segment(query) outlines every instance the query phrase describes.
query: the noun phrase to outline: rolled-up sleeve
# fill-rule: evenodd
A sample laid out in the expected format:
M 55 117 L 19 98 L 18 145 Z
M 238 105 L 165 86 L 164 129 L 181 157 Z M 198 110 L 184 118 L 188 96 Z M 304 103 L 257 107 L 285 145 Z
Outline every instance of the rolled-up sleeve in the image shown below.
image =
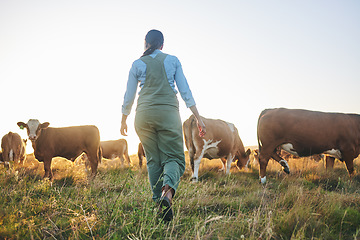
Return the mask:
M 189 86 L 184 74 L 183 71 L 180 61 L 176 58 L 176 65 L 175 80 L 176 84 L 181 96 L 185 103 L 188 109 L 189 108 L 193 106 L 196 105 L 196 104 Z
M 122 107 L 122 113 L 125 115 L 129 115 L 131 111 L 132 105 L 133 105 L 136 94 L 138 83 L 136 67 L 135 62 L 132 65 L 131 69 L 130 69 L 128 78 L 127 87 L 124 97 L 124 99 Z

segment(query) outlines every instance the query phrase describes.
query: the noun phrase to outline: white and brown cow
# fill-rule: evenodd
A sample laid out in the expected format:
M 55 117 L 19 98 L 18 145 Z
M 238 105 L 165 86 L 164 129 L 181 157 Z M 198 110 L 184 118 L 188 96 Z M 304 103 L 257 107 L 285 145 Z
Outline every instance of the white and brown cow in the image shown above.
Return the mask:
M 286 173 L 290 172 L 287 162 L 276 153 L 276 149 L 280 147 L 284 150 L 296 156 L 305 157 L 323 153 L 339 159 L 345 162 L 348 171 L 351 176 L 354 172 L 353 160 L 360 154 L 360 115 L 355 114 L 333 113 L 329 113 L 297 109 L 292 109 L 278 108 L 276 109 L 266 109 L 259 116 L 257 129 L 258 133 L 260 176 L 261 183 L 266 183 L 266 169 L 269 159 L 272 158 L 280 163 Z M 329 166 L 331 162 L 335 158 L 329 158 Z
M 44 163 L 45 177 L 52 179 L 51 163 L 53 157 L 62 157 L 67 159 L 73 161 L 81 154 L 85 152 L 89 160 L 92 172 L 92 176 L 95 176 L 97 172 L 97 168 L 102 158 L 100 143 L 100 136 L 98 128 L 92 125 L 57 128 L 48 127 L 49 123 L 47 122 L 41 123 L 36 119 L 30 119 L 27 123 L 19 122 L 17 124 L 21 129 L 26 128 L 30 140 L 31 140 L 34 151 L 35 158 L 40 162 Z
M 125 158 L 129 165 L 131 165 L 131 161 L 129 156 L 128 153 L 128 145 L 126 140 L 124 139 L 119 139 L 117 140 L 101 141 L 100 144 L 101 144 L 102 152 L 103 157 L 109 159 L 114 160 L 117 156 L 121 161 L 121 165 L 122 163 L 123 165 Z
M 138 146 L 138 155 L 139 163 L 139 167 L 142 168 L 143 162 L 144 156 L 145 158 L 145 153 L 142 143 L 140 142 Z
M 3 160 L 5 166 L 8 168 L 10 162 L 19 163 L 22 165 L 26 156 L 26 141 L 21 138 L 19 134 L 11 132 L 5 134 L 2 139 L 1 141 L 2 157 L 2 162 Z
M 202 158 L 214 159 L 221 158 L 224 170 L 226 161 L 226 174 L 229 174 L 231 165 L 232 162 L 237 160 L 237 165 L 240 169 L 247 166 L 251 150 L 249 149 L 245 152 L 243 144 L 239 136 L 237 128 L 231 123 L 226 122 L 222 120 L 209 119 L 202 117 L 202 119 L 207 129 L 205 137 L 200 137 L 195 117 L 193 115 L 183 123 L 183 127 L 185 143 L 189 153 L 190 161 L 193 173 L 192 179 L 194 182 L 198 181 L 198 176 L 199 166 Z

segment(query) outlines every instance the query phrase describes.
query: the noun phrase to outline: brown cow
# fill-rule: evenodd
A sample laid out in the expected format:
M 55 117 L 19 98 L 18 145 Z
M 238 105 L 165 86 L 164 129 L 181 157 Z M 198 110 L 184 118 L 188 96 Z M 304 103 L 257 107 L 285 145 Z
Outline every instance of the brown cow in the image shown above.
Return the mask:
M 26 156 L 26 140 L 21 139 L 20 135 L 16 133 L 10 132 L 3 136 L 1 143 L 2 154 L 2 158 L 5 166 L 8 168 L 10 162 L 19 163 L 22 165 L 24 160 Z
M 143 158 L 145 157 L 145 153 L 142 143 L 140 142 L 138 146 L 138 155 L 139 163 L 139 167 L 142 168 Z
M 266 169 L 269 159 L 272 158 L 279 162 L 283 167 L 283 169 L 286 173 L 290 172 L 287 162 L 276 153 L 276 148 L 280 147 L 291 154 L 302 157 L 324 153 L 340 159 L 345 162 L 348 171 L 351 176 L 354 172 L 353 160 L 359 155 L 360 149 L 360 115 L 355 114 L 333 113 L 328 113 L 296 109 L 291 109 L 279 108 L 277 109 L 268 109 L 263 111 L 260 115 L 258 121 L 258 141 L 259 147 L 260 179 L 262 183 L 266 183 Z
M 104 158 L 110 159 L 112 160 L 116 158 L 117 157 L 119 157 L 121 161 L 121 165 L 122 163 L 123 165 L 125 158 L 129 165 L 131 165 L 131 161 L 129 156 L 128 153 L 128 145 L 126 140 L 124 139 L 117 139 L 119 140 L 102 141 L 100 142 L 102 150 L 102 154 Z
M 202 119 L 207 129 L 205 137 L 200 137 L 195 118 L 193 115 L 183 123 L 183 127 L 185 143 L 189 153 L 190 161 L 193 173 L 192 179 L 194 182 L 198 181 L 198 173 L 200 162 L 203 157 L 210 159 L 221 158 L 224 170 L 226 161 L 226 174 L 229 174 L 231 163 L 237 160 L 237 165 L 240 169 L 247 166 L 251 150 L 249 149 L 245 152 L 243 144 L 238 134 L 238 131 L 234 124 L 219 120 L 209 119 L 202 117 Z
M 92 172 L 92 175 L 95 176 L 97 172 L 97 167 L 101 160 L 100 134 L 98 128 L 92 125 L 86 126 L 79 126 L 59 128 L 54 128 L 50 127 L 48 122 L 41 123 L 36 119 L 30 119 L 27 124 L 20 122 L 17 123 L 21 129 L 26 128 L 30 140 L 31 140 L 34 151 L 35 158 L 40 162 L 44 162 L 45 177 L 52 179 L 51 162 L 53 157 L 62 157 L 67 159 L 73 161 L 81 154 L 84 152 L 87 154 Z

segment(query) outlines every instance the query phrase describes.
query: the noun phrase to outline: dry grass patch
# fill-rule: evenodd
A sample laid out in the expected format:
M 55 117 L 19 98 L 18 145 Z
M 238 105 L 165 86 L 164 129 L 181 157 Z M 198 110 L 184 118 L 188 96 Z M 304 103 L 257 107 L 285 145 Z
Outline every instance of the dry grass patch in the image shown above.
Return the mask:
M 24 167 L 9 172 L 0 167 L 0 239 L 180 239 L 360 239 L 360 178 L 358 173 L 351 181 L 343 163 L 337 162 L 333 171 L 326 171 L 321 163 L 312 162 L 299 159 L 289 161 L 291 175 L 284 174 L 278 162 L 270 161 L 268 168 L 268 182 L 265 186 L 259 183 L 258 166 L 254 165 L 252 169 L 239 171 L 234 165 L 231 169 L 231 174 L 227 176 L 217 170 L 222 167 L 220 160 L 203 160 L 199 170 L 200 181 L 195 184 L 190 182 L 191 172 L 188 156 L 186 170 L 174 200 L 175 218 L 168 225 L 158 219 L 155 204 L 152 202 L 146 167 L 139 171 L 137 156 L 131 155 L 133 166 L 122 166 L 115 161 L 105 161 L 100 165 L 97 177 L 92 180 L 88 179 L 84 165 L 57 158 L 53 162 L 54 180 L 51 182 L 42 178 L 44 173 L 43 166 L 29 155 Z M 359 160 L 355 160 L 356 172 L 360 171 Z

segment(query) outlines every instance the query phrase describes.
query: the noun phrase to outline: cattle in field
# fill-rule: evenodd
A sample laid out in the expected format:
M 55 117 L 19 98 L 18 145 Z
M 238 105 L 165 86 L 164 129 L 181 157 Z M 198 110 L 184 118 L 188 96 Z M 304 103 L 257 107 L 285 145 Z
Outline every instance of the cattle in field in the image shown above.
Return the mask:
M 128 145 L 126 140 L 124 139 L 119 139 L 117 140 L 101 141 L 100 143 L 102 150 L 102 156 L 105 158 L 113 160 L 117 157 L 121 159 L 121 164 L 123 164 L 125 160 L 125 158 L 129 165 L 131 165 L 131 161 L 129 156 L 128 153 Z
M 3 136 L 1 141 L 2 157 L 2 162 L 3 160 L 5 166 L 8 167 L 10 162 L 19 163 L 22 165 L 26 156 L 26 139 L 25 141 L 21 138 L 19 134 L 11 132 L 9 132 Z
M 145 156 L 145 152 L 142 144 L 141 141 L 138 146 L 138 155 L 139 163 L 139 167 L 142 168 L 143 160 Z
M 345 162 L 348 172 L 350 176 L 354 174 L 353 160 L 359 155 L 360 149 L 360 115 L 355 114 L 333 113 L 329 113 L 297 109 L 292 109 L 279 108 L 275 109 L 265 109 L 259 116 L 257 129 L 259 149 L 260 179 L 262 183 L 266 183 L 266 169 L 269 159 L 272 158 L 281 164 L 285 173 L 291 173 L 287 161 L 283 159 L 275 152 L 278 147 L 296 156 L 305 157 L 324 153 Z
M 92 177 L 96 175 L 98 166 L 101 160 L 102 156 L 100 144 L 100 136 L 98 128 L 92 125 L 57 128 L 48 127 L 49 123 L 47 122 L 41 123 L 36 119 L 30 119 L 27 123 L 19 122 L 16 124 L 22 129 L 26 128 L 29 139 L 31 140 L 34 151 L 35 158 L 40 162 L 44 163 L 45 177 L 51 179 L 53 176 L 51 168 L 52 157 L 62 157 L 67 159 L 73 161 L 81 154 L 84 152 L 88 157 L 92 173 Z
M 224 170 L 226 162 L 226 169 L 225 173 L 229 175 L 231 164 L 232 162 L 237 160 L 237 165 L 239 169 L 247 166 L 251 150 L 249 149 L 245 152 L 243 144 L 239 136 L 237 128 L 231 123 L 226 122 L 222 120 L 209 119 L 202 117 L 202 119 L 207 129 L 205 137 L 200 137 L 195 117 L 193 115 L 183 123 L 183 128 L 185 140 L 185 143 L 189 153 L 190 161 L 193 174 L 192 179 L 194 182 L 198 181 L 198 174 L 200 163 L 202 158 L 214 159 L 221 158 Z

